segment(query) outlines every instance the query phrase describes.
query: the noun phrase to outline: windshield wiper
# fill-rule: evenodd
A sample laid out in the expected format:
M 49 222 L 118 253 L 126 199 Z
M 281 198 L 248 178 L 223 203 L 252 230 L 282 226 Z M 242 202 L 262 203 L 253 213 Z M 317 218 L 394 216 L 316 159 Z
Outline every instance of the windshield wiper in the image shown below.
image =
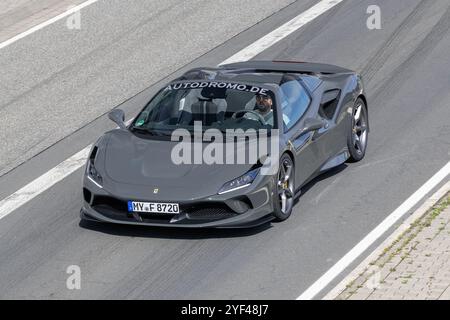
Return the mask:
M 151 131 L 150 130 L 143 127 L 132 126 L 131 128 L 130 128 L 132 132 L 136 131 L 143 134 L 154 135 L 158 135 L 155 132 Z
M 149 135 L 154 136 L 167 136 L 170 134 L 166 134 L 164 133 L 158 132 L 148 129 L 144 127 L 131 126 L 133 127 L 129 128 L 133 131 L 137 131 L 140 133 Z

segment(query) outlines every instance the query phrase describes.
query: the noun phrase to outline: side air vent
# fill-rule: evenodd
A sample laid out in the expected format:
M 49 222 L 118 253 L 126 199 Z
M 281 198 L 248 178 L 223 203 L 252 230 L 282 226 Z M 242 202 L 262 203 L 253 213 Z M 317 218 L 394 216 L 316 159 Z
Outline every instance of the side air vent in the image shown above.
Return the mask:
M 91 153 L 89 158 L 90 160 L 94 160 L 97 154 L 98 148 L 99 147 L 95 146 L 94 147 Z
M 329 120 L 333 118 L 336 111 L 340 96 L 341 91 L 338 89 L 335 89 L 327 91 L 323 94 L 321 104 L 319 110 L 319 114 L 323 117 Z
M 83 189 L 83 195 L 84 199 L 87 203 L 91 203 L 92 198 L 92 194 L 88 189 L 84 188 Z

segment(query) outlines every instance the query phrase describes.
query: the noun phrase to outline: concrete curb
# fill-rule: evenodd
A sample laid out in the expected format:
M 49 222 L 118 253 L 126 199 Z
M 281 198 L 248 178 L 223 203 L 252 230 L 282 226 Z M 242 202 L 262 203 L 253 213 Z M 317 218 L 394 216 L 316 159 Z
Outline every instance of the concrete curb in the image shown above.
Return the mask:
M 441 200 L 450 190 L 450 181 L 449 181 L 430 197 L 409 217 L 382 243 L 364 260 L 347 276 L 322 299 L 325 300 L 335 300 L 342 292 L 346 290 L 348 284 L 352 282 L 358 278 L 360 274 L 364 272 L 369 267 L 371 262 L 375 261 L 378 257 L 382 255 L 385 248 L 389 246 L 403 233 L 410 228 L 412 224 L 426 214 L 428 210 Z

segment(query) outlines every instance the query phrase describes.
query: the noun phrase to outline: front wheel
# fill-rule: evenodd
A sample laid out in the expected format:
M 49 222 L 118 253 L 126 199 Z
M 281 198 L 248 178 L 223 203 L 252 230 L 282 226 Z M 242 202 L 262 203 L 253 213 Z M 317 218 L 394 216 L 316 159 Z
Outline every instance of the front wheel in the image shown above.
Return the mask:
M 293 207 L 294 201 L 294 177 L 295 175 L 294 164 L 290 156 L 285 154 L 281 157 L 277 178 L 276 193 L 274 199 L 274 210 L 273 214 L 276 221 L 282 221 L 287 219 L 291 215 Z
M 348 135 L 347 140 L 347 144 L 350 155 L 349 162 L 356 162 L 361 160 L 364 158 L 367 146 L 368 134 L 368 119 L 367 106 L 361 98 L 358 98 L 355 103 L 352 111 L 351 126 Z

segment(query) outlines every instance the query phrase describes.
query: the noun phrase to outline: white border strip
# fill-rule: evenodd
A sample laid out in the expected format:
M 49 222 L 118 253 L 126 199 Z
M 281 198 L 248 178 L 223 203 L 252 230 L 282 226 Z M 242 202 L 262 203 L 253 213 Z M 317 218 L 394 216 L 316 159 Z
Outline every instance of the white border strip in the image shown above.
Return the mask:
M 82 150 L 62 162 L 41 176 L 37 178 L 19 190 L 0 201 L 0 220 L 12 212 L 28 202 L 77 170 L 85 165 L 92 147 L 92 144 L 86 147 Z M 124 124 L 128 126 L 134 119 L 129 119 Z
M 359 277 L 359 275 L 369 267 L 370 263 L 374 261 L 383 254 L 384 249 L 388 247 L 413 225 L 417 220 L 421 218 L 450 191 L 450 180 L 428 199 L 409 217 L 375 250 L 356 268 L 343 280 L 322 299 L 325 300 L 332 300 L 338 297 L 347 287 L 347 285 Z
M 311 300 L 324 289 L 356 259 L 365 251 L 390 228 L 403 216 L 412 208 L 426 195 L 444 179 L 450 174 L 450 162 L 449 162 L 441 169 L 388 216 L 374 229 L 342 258 L 331 268 L 298 297 L 297 300 Z
M 0 219 L 1 219 L 54 185 L 84 165 L 87 159 L 91 145 L 71 157 L 61 163 L 40 177 L 31 182 L 27 185 L 6 198 L 0 201 Z M 344 0 L 322 0 L 317 4 L 267 35 L 250 45 L 222 63 L 229 63 L 230 59 L 248 60 L 293 32 Z M 83 3 L 62 14 L 34 27 L 23 33 L 0 44 L 0 49 L 34 32 L 87 6 L 99 0 L 91 0 Z
M 0 49 L 1 49 L 27 36 L 39 30 L 44 28 L 49 25 L 66 17 L 73 14 L 78 11 L 98 1 L 99 0 L 89 0 L 78 5 L 71 8 L 63 13 L 56 16 L 27 30 L 1 43 L 0 44 Z
M 19 190 L 4 199 L 0 201 L 0 220 L 10 213 L 34 198 L 60 181 L 81 167 L 86 163 L 91 146 L 91 145 L 88 146 L 76 154 L 61 163 L 41 176 L 31 182 Z
M 248 61 L 257 55 L 283 39 L 303 26 L 338 4 L 344 0 L 323 0 L 318 3 L 309 9 L 281 26 L 258 40 L 221 63 L 221 65 L 242 61 Z

